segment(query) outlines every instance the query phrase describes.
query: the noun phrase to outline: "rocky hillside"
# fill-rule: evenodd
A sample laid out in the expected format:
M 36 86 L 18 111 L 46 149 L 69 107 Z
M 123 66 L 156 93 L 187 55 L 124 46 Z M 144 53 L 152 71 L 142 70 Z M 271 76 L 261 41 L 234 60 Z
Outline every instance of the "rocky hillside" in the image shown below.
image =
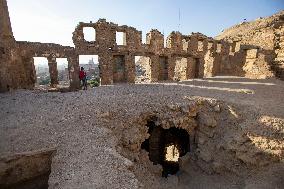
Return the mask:
M 228 29 L 224 30 L 221 34 L 216 37 L 216 39 L 224 39 L 233 42 L 239 42 L 242 44 L 257 46 L 265 52 L 268 56 L 269 61 L 271 69 L 275 74 L 279 78 L 284 79 L 284 11 L 280 12 L 267 18 L 259 18 L 253 21 L 249 22 L 243 22 Z

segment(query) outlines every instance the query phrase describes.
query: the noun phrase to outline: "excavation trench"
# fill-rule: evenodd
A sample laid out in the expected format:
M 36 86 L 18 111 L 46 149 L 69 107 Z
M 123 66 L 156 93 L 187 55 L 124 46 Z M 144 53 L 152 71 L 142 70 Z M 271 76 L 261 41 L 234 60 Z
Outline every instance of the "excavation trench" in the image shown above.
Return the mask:
M 151 121 L 147 121 L 148 132 L 151 136 L 142 143 L 141 148 L 149 152 L 149 158 L 154 164 L 154 165 L 158 164 L 162 165 L 163 169 L 162 176 L 166 178 L 169 174 L 172 175 L 176 174 L 179 170 L 179 166 L 178 159 L 183 156 L 190 151 L 190 139 L 189 135 L 186 130 L 177 128 L 176 127 L 172 127 L 168 129 L 164 129 L 160 126 L 157 126 L 153 120 L 149 120 Z

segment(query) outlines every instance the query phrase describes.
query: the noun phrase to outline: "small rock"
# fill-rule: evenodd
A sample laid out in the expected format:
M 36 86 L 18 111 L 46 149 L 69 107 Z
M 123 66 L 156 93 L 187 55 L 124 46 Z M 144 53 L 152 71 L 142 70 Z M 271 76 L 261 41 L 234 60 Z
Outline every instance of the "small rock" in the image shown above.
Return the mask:
M 185 113 L 189 113 L 190 112 L 190 108 L 189 105 L 185 105 L 181 107 L 182 112 Z
M 99 115 L 101 116 L 99 117 L 104 118 L 108 118 L 110 116 L 110 112 L 105 112 Z
M 214 111 L 216 112 L 220 112 L 221 110 L 220 105 L 216 105 L 215 107 L 214 105 Z
M 167 104 L 167 106 L 170 110 L 175 111 L 179 110 L 179 106 L 175 104 Z

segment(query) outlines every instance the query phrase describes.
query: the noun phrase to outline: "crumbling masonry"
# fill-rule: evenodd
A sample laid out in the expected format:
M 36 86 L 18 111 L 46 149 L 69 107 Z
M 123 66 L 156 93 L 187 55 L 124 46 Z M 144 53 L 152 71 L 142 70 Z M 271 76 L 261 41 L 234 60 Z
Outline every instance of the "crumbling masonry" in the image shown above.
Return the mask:
M 194 78 L 211 77 L 217 75 L 225 75 L 244 76 L 254 78 L 264 78 L 274 76 L 274 73 L 270 71 L 268 61 L 264 52 L 259 47 L 255 46 L 242 45 L 236 42 L 230 43 L 224 40 L 215 40 L 199 33 L 194 33 L 190 35 L 183 35 L 179 32 L 172 32 L 166 40 L 166 47 L 164 47 L 164 36 L 157 30 L 151 30 L 147 35 L 146 44 L 142 44 L 142 32 L 132 27 L 124 26 L 120 26 L 102 19 L 95 23 L 84 23 L 80 22 L 73 33 L 73 40 L 75 47 L 62 46 L 57 44 L 26 42 L 16 41 L 12 31 L 7 4 L 6 0 L 0 0 L 0 91 L 7 91 L 11 89 L 25 88 L 30 89 L 34 88 L 36 81 L 36 74 L 33 61 L 33 57 L 47 57 L 52 87 L 56 87 L 58 83 L 57 68 L 56 58 L 68 58 L 68 64 L 70 83 L 70 92 L 80 88 L 80 84 L 78 76 L 79 68 L 79 55 L 98 55 L 99 59 L 100 76 L 102 85 L 125 82 L 130 83 L 135 83 L 135 56 L 149 57 L 149 61 L 143 62 L 142 66 L 146 69 L 146 72 L 152 82 L 156 82 L 162 80 L 184 80 Z M 95 29 L 95 41 L 85 41 L 83 29 L 86 27 L 90 27 Z M 123 45 L 117 45 L 116 40 L 116 32 L 123 32 L 124 36 Z M 248 63 L 251 63 L 262 66 L 255 69 L 245 68 Z

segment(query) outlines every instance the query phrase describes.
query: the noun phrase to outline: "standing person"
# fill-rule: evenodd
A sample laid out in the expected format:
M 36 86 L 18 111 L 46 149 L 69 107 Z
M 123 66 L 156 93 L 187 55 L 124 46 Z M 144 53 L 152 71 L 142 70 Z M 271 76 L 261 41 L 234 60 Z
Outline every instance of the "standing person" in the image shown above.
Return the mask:
M 83 87 L 83 90 L 87 90 L 87 83 L 86 72 L 85 72 L 83 67 L 82 66 L 79 74 L 79 78 L 82 83 Z

